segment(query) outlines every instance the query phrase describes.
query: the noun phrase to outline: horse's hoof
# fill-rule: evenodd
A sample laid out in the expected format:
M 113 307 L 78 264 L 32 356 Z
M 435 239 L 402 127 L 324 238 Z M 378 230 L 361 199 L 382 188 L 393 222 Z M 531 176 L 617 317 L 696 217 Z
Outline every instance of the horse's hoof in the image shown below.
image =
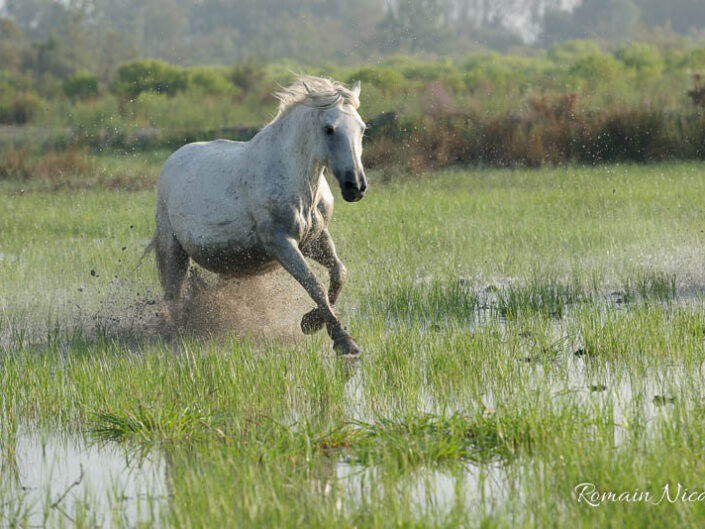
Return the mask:
M 333 347 L 336 352 L 339 356 L 350 357 L 355 357 L 360 355 L 362 351 L 360 348 L 350 336 L 344 336 L 334 341 Z
M 325 323 L 324 317 L 321 312 L 317 309 L 313 309 L 302 317 L 301 324 L 301 329 L 304 334 L 312 334 L 322 329 Z

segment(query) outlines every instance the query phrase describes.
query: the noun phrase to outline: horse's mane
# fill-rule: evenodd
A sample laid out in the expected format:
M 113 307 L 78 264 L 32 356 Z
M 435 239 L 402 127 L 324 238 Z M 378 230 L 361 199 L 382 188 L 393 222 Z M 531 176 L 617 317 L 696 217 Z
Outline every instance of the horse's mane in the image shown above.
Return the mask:
M 294 107 L 298 105 L 302 105 L 323 110 L 334 108 L 339 105 L 348 104 L 357 109 L 360 104 L 358 97 L 341 83 L 325 78 L 305 75 L 301 75 L 298 80 L 273 95 L 279 100 L 278 111 L 273 121 L 276 121 Z

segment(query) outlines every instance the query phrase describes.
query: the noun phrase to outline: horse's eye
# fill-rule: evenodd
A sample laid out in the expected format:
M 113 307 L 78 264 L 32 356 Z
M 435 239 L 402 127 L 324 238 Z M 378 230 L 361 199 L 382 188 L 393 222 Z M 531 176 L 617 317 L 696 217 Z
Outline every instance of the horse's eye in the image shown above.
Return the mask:
M 331 136 L 334 134 L 334 130 L 333 126 L 329 125 L 327 125 L 324 127 L 324 131 L 326 135 Z

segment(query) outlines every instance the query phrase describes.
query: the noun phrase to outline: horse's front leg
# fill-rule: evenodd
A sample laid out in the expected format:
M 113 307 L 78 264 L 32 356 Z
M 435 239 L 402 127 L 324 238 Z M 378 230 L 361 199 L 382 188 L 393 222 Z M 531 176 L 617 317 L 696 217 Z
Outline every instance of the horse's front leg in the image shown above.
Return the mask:
M 349 334 L 345 331 L 333 312 L 324 288 L 322 284 L 310 269 L 294 238 L 282 232 L 268 236 L 265 243 L 268 251 L 304 288 L 316 304 L 318 309 L 322 311 L 328 332 L 333 341 L 333 346 L 337 353 L 343 355 L 355 355 L 360 353 L 360 349 Z
M 344 265 L 337 255 L 334 243 L 327 229 L 324 229 L 316 240 L 312 242 L 308 250 L 304 252 L 305 255 L 312 258 L 323 266 L 328 270 L 330 278 L 328 297 L 330 305 L 334 305 L 342 289 L 346 279 L 347 271 Z M 301 321 L 301 329 L 306 334 L 311 334 L 320 330 L 325 325 L 325 314 L 321 309 L 316 308 L 304 315 Z

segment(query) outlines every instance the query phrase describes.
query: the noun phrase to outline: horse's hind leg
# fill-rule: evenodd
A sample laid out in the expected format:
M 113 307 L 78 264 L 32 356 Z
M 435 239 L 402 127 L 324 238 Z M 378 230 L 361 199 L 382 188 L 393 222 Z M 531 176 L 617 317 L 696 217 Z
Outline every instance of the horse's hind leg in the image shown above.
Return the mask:
M 156 258 L 160 281 L 164 292 L 164 300 L 173 304 L 181 298 L 183 291 L 183 287 L 188 270 L 189 262 L 189 257 L 174 236 L 170 229 L 161 229 L 158 225 L 156 240 Z
M 304 255 L 309 256 L 322 265 L 328 270 L 330 278 L 330 283 L 328 293 L 328 297 L 330 305 L 334 305 L 342 289 L 346 279 L 347 273 L 346 269 L 336 252 L 334 243 L 331 236 L 327 230 L 323 230 L 319 238 L 312 243 L 310 249 Z M 306 334 L 311 334 L 322 329 L 325 323 L 325 317 L 324 312 L 319 308 L 315 308 L 304 315 L 301 321 L 301 329 Z

